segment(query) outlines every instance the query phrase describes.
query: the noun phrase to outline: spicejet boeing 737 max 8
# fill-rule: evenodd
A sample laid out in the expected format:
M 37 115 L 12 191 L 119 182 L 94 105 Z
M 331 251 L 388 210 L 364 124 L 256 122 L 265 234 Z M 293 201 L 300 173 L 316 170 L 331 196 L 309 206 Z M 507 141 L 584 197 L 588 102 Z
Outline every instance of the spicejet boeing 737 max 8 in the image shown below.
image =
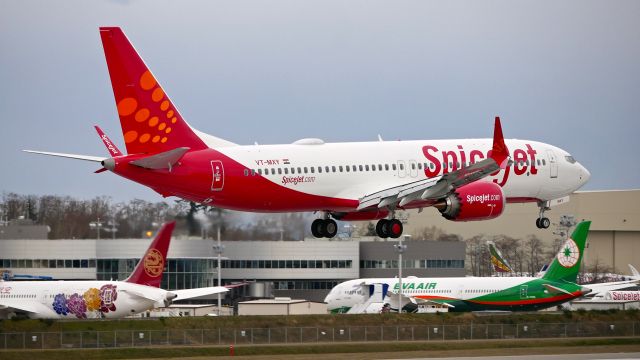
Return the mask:
M 395 218 L 395 211 L 436 207 L 447 220 L 464 221 L 493 219 L 502 213 L 507 202 L 537 202 L 540 208 L 536 223 L 539 228 L 547 228 L 551 223 L 543 214 L 550 206 L 567 200 L 566 196 L 581 187 L 590 177 L 589 172 L 564 150 L 544 143 L 525 140 L 504 140 L 499 119 L 495 118 L 494 139 L 388 141 L 345 143 L 326 143 L 319 139 L 301 139 L 292 144 L 242 146 L 195 130 L 188 125 L 120 28 L 104 27 L 100 31 L 128 155 L 121 153 L 110 139 L 97 128 L 112 157 L 100 157 L 44 152 L 37 153 L 101 162 L 102 168 L 151 188 L 165 197 L 174 196 L 200 203 L 235 210 L 259 212 L 278 212 L 317 211 L 322 216 L 312 223 L 312 234 L 317 237 L 334 237 L 337 231 L 335 219 L 347 221 L 356 220 L 378 220 L 376 229 L 379 236 L 397 238 L 403 231 L 402 223 Z

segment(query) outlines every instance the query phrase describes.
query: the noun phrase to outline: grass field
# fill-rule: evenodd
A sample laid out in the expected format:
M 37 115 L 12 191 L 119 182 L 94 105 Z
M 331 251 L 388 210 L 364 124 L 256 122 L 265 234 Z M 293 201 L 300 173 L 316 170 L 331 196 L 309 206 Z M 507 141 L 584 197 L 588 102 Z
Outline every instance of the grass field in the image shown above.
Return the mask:
M 613 311 L 595 311 L 519 313 L 489 314 L 465 313 L 409 314 L 318 315 L 272 316 L 191 317 L 169 318 L 80 321 L 66 320 L 0 320 L 0 332 L 22 332 L 97 331 L 128 330 L 204 329 L 276 328 L 289 327 L 327 327 L 350 326 L 374 326 L 460 324 L 496 324 L 597 322 L 630 321 L 640 321 L 640 310 Z

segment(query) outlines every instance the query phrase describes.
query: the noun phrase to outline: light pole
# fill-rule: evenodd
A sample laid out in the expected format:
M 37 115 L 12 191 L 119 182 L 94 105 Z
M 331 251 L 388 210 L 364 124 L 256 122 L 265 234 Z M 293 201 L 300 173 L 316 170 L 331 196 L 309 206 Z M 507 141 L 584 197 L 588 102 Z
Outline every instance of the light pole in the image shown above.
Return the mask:
M 212 247 L 217 254 L 217 275 L 218 281 L 217 279 L 218 286 L 222 286 L 221 283 L 221 256 L 224 251 L 224 247 L 221 243 L 221 235 L 220 226 L 218 226 L 217 231 L 217 244 Z M 220 316 L 221 310 L 221 294 L 219 291 L 217 295 L 218 312 L 218 316 Z
M 398 296 L 398 313 L 400 314 L 402 311 L 402 253 L 406 250 L 407 246 L 402 243 L 402 237 L 399 237 L 398 244 L 394 245 L 395 252 L 398 252 L 398 279 L 399 283 Z
M 102 226 L 102 224 L 100 221 L 100 217 L 97 217 L 97 221 L 88 223 L 91 229 L 95 228 L 97 231 L 97 240 L 100 240 L 100 230 Z

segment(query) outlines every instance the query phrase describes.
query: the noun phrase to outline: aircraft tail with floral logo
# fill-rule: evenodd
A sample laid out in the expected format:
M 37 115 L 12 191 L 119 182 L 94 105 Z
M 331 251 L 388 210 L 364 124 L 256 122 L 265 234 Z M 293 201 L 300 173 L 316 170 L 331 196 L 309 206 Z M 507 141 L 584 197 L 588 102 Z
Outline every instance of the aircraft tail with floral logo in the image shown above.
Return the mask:
M 175 222 L 170 222 L 164 224 L 151 243 L 141 260 L 139 261 L 131 275 L 125 280 L 126 282 L 155 287 L 160 287 L 162 277 L 166 264 L 167 254 L 173 230 L 175 226 Z

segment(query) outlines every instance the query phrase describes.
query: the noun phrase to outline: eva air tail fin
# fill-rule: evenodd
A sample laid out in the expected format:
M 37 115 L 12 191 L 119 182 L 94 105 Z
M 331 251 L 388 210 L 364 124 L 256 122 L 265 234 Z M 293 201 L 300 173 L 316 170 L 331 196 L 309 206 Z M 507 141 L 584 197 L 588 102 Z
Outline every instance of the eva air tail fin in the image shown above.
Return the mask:
M 552 281 L 563 281 L 575 283 L 580 268 L 584 253 L 584 250 L 591 221 L 583 221 L 577 225 L 570 238 L 566 240 L 546 272 L 541 279 Z

